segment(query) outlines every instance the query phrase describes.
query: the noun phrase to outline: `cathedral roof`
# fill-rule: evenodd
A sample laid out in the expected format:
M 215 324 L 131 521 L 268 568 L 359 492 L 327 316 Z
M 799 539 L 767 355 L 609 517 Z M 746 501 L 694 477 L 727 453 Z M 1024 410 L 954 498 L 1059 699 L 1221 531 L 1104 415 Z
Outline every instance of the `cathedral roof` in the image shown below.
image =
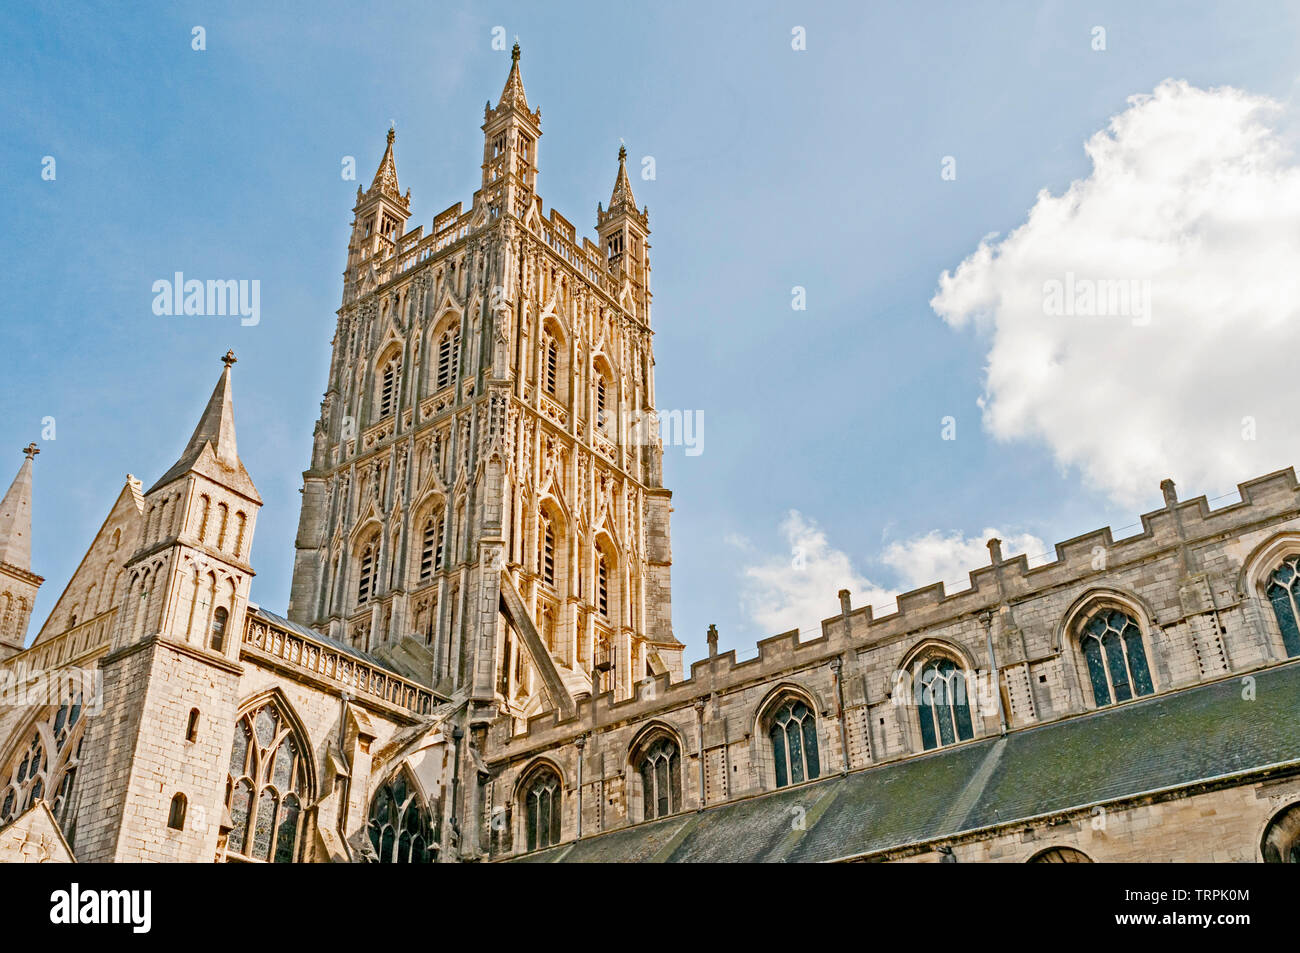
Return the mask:
M 24 451 L 26 458 L 0 504 L 0 562 L 27 572 L 31 572 L 31 510 L 33 457 L 40 451 L 31 443 Z
M 150 492 L 190 471 L 198 473 L 259 503 L 261 500 L 237 453 L 231 382 L 231 367 L 236 360 L 232 351 L 228 351 L 223 360 L 225 367 L 198 423 L 185 449 L 175 464 L 151 487 Z
M 1294 662 L 1252 674 L 1257 688 L 1252 701 L 1243 704 L 1240 678 L 1234 677 L 942 749 L 895 763 L 888 763 L 593 836 L 519 858 L 526 862 L 818 862 L 872 857 L 903 848 L 938 844 L 962 835 L 1068 812 L 1090 811 L 1092 806 L 1222 783 L 1240 783 L 1240 775 L 1271 776 L 1300 770 L 1300 722 L 1295 718 L 1294 701 L 1300 691 L 1300 663 Z M 789 819 L 797 814 L 805 820 L 804 828 L 793 831 Z M 823 762 L 822 771 L 829 774 L 836 768 Z

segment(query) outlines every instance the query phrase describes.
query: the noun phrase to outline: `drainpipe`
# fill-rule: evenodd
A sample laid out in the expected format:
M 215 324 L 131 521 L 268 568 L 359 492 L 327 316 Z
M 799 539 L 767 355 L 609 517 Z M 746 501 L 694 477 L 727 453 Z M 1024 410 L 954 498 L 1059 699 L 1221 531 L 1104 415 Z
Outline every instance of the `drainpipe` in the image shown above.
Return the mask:
M 847 774 L 850 769 L 850 759 L 847 735 L 842 677 L 843 655 L 831 659 L 830 664 L 834 685 L 837 707 L 837 716 L 842 754 L 843 768 L 842 773 Z M 838 592 L 841 605 L 843 632 L 846 643 L 850 640 L 851 626 L 850 617 L 851 609 L 850 590 L 843 589 Z
M 461 743 L 464 737 L 464 729 L 458 724 L 453 730 L 452 735 L 455 746 L 455 755 L 453 765 L 452 794 L 452 813 L 449 820 L 450 836 L 456 840 L 456 855 L 459 859 L 460 854 L 461 840 L 458 819 L 460 784 L 461 760 Z
M 1007 721 L 1002 701 L 999 669 L 991 635 L 992 613 L 986 610 L 978 616 L 985 630 L 987 652 L 993 680 L 993 687 L 997 704 L 1001 735 L 1005 736 L 1008 729 Z M 997 584 L 1000 611 L 1008 611 L 1000 566 L 1003 561 L 1000 538 L 989 538 L 987 543 Z
M 342 779 L 339 808 L 336 825 L 338 833 L 349 862 L 354 860 L 350 846 L 347 841 L 346 828 L 346 822 L 350 797 L 350 776 Z M 340 694 L 339 747 L 340 756 L 346 758 L 345 738 L 346 734 L 346 715 L 349 696 L 346 691 Z M 354 769 L 355 765 L 349 764 L 349 771 Z
M 578 752 L 577 777 L 577 823 L 576 836 L 580 840 L 582 836 L 583 812 L 583 766 L 586 736 L 581 734 L 576 741 Z
M 1005 737 L 1008 727 L 1002 702 L 1000 683 L 1000 675 L 991 636 L 992 613 L 986 610 L 980 614 L 979 618 L 985 629 L 986 646 L 993 679 L 993 688 L 996 700 L 1000 725 L 1000 734 Z
M 1165 479 L 1160 485 L 1167 509 L 1171 516 L 1179 539 L 1179 549 L 1184 577 L 1192 575 L 1193 561 L 1191 551 L 1187 542 L 1181 514 L 1178 508 L 1178 500 L 1175 483 L 1172 479 Z M 1225 664 L 1228 672 L 1233 670 L 1232 662 L 1227 639 L 1212 581 L 1206 571 L 1205 576 L 1205 584 L 1211 607 L 1213 618 L 1223 651 Z
M 703 810 L 706 802 L 705 787 L 705 774 L 703 728 L 703 715 L 705 704 L 703 698 L 697 698 L 694 704 L 697 718 L 698 748 L 698 779 L 700 800 L 698 810 Z

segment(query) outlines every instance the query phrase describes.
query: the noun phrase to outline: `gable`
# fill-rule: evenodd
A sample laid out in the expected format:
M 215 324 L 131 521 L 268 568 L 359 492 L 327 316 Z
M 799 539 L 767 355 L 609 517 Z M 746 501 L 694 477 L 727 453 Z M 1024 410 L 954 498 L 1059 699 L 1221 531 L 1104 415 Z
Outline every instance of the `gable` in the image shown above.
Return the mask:
M 83 558 L 59 597 L 33 643 L 37 644 L 68 629 L 75 613 L 78 624 L 110 609 L 122 600 L 122 584 L 118 579 L 120 571 L 129 557 L 139 546 L 143 527 L 143 500 L 138 482 L 129 477 Z

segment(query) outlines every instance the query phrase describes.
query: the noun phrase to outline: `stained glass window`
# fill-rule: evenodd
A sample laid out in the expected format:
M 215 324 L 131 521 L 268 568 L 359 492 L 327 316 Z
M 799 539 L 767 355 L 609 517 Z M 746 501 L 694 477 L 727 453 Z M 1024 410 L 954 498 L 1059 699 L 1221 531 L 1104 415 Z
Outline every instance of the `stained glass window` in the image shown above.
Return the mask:
M 925 661 L 921 667 L 918 712 L 924 749 L 928 750 L 973 738 L 973 731 L 965 673 L 952 658 L 940 656 Z
M 281 863 L 296 862 L 302 840 L 302 801 L 309 797 L 306 766 L 301 743 L 287 719 L 274 702 L 267 702 L 241 716 L 235 727 L 227 792 L 227 806 L 233 823 L 225 846 L 231 859 L 270 861 Z
M 663 817 L 681 810 L 682 802 L 681 758 L 678 743 L 666 736 L 661 736 L 646 749 L 639 767 L 642 782 L 643 818 L 647 820 Z
M 819 778 L 819 756 L 815 717 L 811 709 L 800 699 L 790 698 L 780 704 L 769 718 L 768 731 L 773 753 L 776 784 L 779 787 Z
M 1287 655 L 1291 657 L 1300 655 L 1300 594 L 1300 555 L 1288 557 L 1273 574 L 1267 592 L 1280 628 Z
M 525 819 L 527 850 L 533 850 L 548 847 L 559 842 L 561 835 L 562 807 L 562 786 L 559 776 L 550 767 L 542 767 L 536 771 L 525 787 L 521 799 L 521 806 Z
M 438 833 L 413 781 L 409 780 L 403 771 L 399 771 L 393 778 L 381 785 L 372 802 L 368 826 L 370 842 L 380 863 L 430 863 L 436 860 Z
M 5 825 L 30 808 L 35 801 L 49 793 L 52 797 L 51 810 L 68 838 L 74 836 L 77 792 L 75 784 L 81 759 L 82 736 L 86 720 L 82 717 L 83 701 L 80 691 L 70 690 L 58 707 L 51 706 L 31 728 L 0 775 L 0 827 Z
M 1150 694 L 1154 691 L 1140 629 L 1131 617 L 1117 609 L 1105 609 L 1093 616 L 1084 627 L 1081 643 L 1095 702 L 1098 707 L 1129 700 L 1134 697 Z

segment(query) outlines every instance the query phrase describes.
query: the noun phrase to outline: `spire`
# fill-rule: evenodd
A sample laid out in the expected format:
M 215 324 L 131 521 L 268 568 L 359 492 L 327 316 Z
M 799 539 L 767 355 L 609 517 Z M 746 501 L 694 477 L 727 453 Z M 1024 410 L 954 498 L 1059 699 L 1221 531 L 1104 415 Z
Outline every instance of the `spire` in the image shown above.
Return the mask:
M 180 458 L 149 492 L 192 470 L 260 502 L 252 481 L 239 458 L 236 443 L 231 384 L 231 368 L 237 360 L 232 349 L 221 358 L 225 366 L 197 426 Z
M 618 156 L 619 167 L 609 206 L 611 212 L 617 209 L 621 203 L 625 203 L 631 210 L 636 211 L 636 205 L 626 168 L 626 162 L 627 154 L 625 146 L 620 145 Z
M 395 127 L 391 126 L 387 134 L 387 143 L 385 151 L 366 197 L 379 194 L 385 195 L 400 203 L 405 204 L 400 191 L 394 157 Z
M 0 563 L 31 573 L 31 506 L 33 458 L 41 451 L 32 443 L 23 450 L 26 457 L 16 476 L 0 504 Z
M 512 66 L 498 103 L 497 109 L 507 106 L 519 109 L 526 114 L 530 112 L 520 74 L 519 67 L 519 61 L 521 53 L 519 44 L 515 42 L 512 52 Z

